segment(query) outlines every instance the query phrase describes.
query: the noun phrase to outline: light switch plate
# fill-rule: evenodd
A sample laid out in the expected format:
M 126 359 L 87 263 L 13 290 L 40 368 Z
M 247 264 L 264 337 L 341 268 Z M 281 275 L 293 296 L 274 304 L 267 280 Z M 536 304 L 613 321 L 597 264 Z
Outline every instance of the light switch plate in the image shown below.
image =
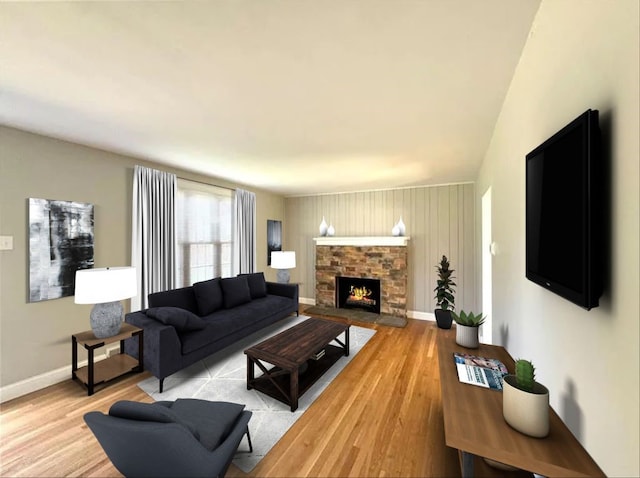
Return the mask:
M 0 236 L 0 250 L 13 250 L 13 236 Z

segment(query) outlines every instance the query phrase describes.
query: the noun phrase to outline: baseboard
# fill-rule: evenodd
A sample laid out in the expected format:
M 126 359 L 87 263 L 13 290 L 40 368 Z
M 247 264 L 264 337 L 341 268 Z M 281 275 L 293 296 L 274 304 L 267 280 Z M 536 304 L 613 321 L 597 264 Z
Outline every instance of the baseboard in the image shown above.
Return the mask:
M 21 381 L 0 388 L 0 404 L 8 401 L 42 389 L 55 384 L 71 379 L 71 364 Z M 111 353 L 112 349 L 106 349 L 104 354 L 96 354 L 95 358 L 95 362 L 102 360 L 107 358 L 107 353 Z M 88 361 L 86 360 L 78 363 L 79 368 L 87 365 Z
M 410 318 L 420 320 L 436 321 L 434 314 L 429 312 L 413 311 L 407 311 L 407 317 Z

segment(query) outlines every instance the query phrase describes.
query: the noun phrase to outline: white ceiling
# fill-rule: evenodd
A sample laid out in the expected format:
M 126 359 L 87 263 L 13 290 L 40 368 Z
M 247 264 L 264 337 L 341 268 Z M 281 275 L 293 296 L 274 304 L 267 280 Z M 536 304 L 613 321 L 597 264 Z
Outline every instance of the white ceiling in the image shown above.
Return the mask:
M 88 2 L 0 3 L 0 122 L 8 125 L 290 195 L 395 188 L 474 180 L 539 4 L 538 0 L 218 0 L 181 2 Z

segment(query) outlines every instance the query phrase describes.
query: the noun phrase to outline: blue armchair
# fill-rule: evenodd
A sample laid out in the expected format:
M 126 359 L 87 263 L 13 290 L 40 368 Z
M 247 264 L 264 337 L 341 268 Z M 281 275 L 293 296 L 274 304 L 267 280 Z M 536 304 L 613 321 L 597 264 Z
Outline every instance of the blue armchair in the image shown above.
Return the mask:
M 226 472 L 242 439 L 246 433 L 250 453 L 252 449 L 248 426 L 252 413 L 239 404 L 192 399 L 179 399 L 173 402 L 165 401 L 146 403 L 119 401 L 112 405 L 108 415 L 96 411 L 85 414 L 84 419 L 113 464 L 125 477 L 222 477 Z

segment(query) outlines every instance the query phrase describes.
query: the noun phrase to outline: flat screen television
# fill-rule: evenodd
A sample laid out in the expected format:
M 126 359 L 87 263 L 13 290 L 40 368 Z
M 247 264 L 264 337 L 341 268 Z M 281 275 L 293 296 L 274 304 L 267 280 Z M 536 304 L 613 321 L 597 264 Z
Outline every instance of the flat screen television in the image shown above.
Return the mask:
M 602 166 L 598 110 L 588 110 L 526 155 L 526 277 L 533 282 L 588 310 L 598 306 L 602 288 Z

